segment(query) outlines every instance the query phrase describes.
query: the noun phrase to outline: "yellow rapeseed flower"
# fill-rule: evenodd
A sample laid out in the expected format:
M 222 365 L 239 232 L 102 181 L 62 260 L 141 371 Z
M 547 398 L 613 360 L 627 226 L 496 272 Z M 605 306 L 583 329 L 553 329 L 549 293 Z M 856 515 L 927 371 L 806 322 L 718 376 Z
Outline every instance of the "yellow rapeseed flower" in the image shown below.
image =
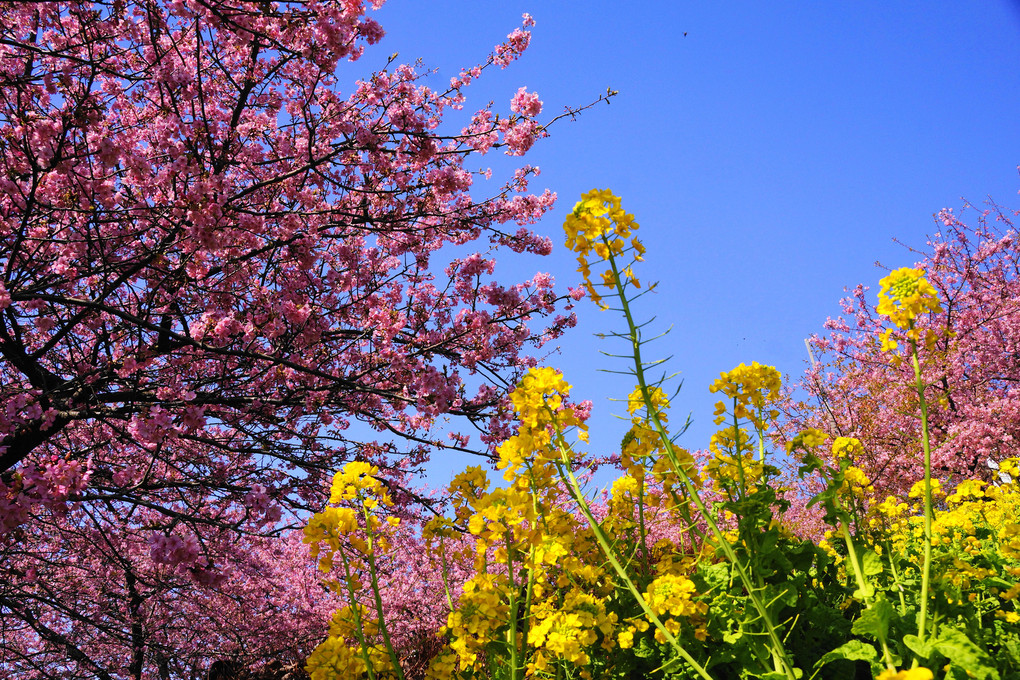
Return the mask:
M 935 312 L 942 311 L 937 292 L 924 276 L 924 270 L 904 267 L 894 271 L 880 281 L 882 288 L 879 295 L 878 313 L 888 318 L 898 327 L 905 330 L 912 328 L 914 320 L 924 311 Z
M 634 260 L 640 261 L 646 249 L 632 233 L 639 227 L 632 216 L 621 209 L 621 199 L 608 190 L 594 190 L 584 194 L 564 222 L 567 247 L 577 253 L 578 269 L 584 279 L 584 285 L 591 299 L 603 309 L 607 308 L 591 279 L 589 256 L 594 252 L 599 263 L 615 258 L 625 251 L 629 242 Z M 602 285 L 613 287 L 618 283 L 611 267 L 600 274 Z M 640 287 L 640 283 L 629 266 L 625 265 L 621 275 L 624 282 Z
M 765 415 L 774 418 L 778 416 L 778 412 L 773 410 L 765 413 L 765 406 L 779 400 L 782 381 L 781 374 L 773 367 L 754 362 L 749 366 L 742 363 L 730 371 L 721 373 L 720 377 L 710 387 L 710 393 L 721 392 L 733 401 L 733 415 L 738 418 L 748 418 L 759 428 L 763 428 Z M 727 405 L 720 401 L 716 406 L 716 424 L 721 424 L 725 418 Z
M 931 671 L 923 667 L 920 667 L 912 669 L 900 671 L 892 669 L 887 669 L 877 676 L 876 680 L 933 680 L 934 677 Z
M 838 459 L 845 458 L 852 460 L 857 460 L 864 453 L 863 446 L 859 440 L 855 438 L 845 437 L 837 437 L 833 443 L 832 450 L 834 457 Z
M 813 428 L 809 428 L 796 435 L 787 445 L 787 452 L 790 453 L 798 449 L 805 449 L 809 450 L 819 447 L 828 439 L 828 435 L 817 429 Z
M 919 498 L 923 497 L 925 490 L 925 480 L 919 480 L 913 484 L 909 492 L 909 498 Z M 945 495 L 945 494 L 941 487 L 941 481 L 935 477 L 930 480 L 932 497 L 937 498 Z

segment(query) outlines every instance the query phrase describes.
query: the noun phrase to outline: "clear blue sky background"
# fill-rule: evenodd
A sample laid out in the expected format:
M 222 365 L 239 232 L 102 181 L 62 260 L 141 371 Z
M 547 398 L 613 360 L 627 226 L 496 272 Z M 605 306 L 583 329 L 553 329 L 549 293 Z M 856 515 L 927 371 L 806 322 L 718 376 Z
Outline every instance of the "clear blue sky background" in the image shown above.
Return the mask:
M 1016 3 L 990 0 L 950 2 L 670 2 L 391 0 L 375 15 L 388 33 L 382 44 L 368 52 L 361 66 L 377 67 L 392 52 L 440 70 L 433 82 L 439 88 L 462 68 L 477 63 L 530 11 L 537 23 L 529 52 L 506 71 L 492 71 L 469 89 L 468 111 L 492 99 L 505 112 L 510 97 L 522 84 L 541 95 L 548 116 L 591 101 L 612 86 L 620 95 L 572 121 L 560 121 L 526 159 L 543 169 L 536 188 L 549 187 L 560 195 L 557 210 L 537 227 L 561 245 L 561 221 L 584 190 L 608 187 L 624 198 L 624 207 L 637 216 L 649 253 L 641 278 L 660 281 L 659 294 L 645 299 L 643 310 L 675 328 L 660 347 L 685 380 L 674 419 L 691 412 L 695 423 L 681 443 L 701 449 L 712 431 L 709 385 L 721 370 L 756 360 L 798 377 L 808 359 L 803 341 L 838 311 L 844 287 L 878 282 L 877 260 L 890 267 L 912 264 L 915 258 L 892 239 L 920 247 L 938 209 L 992 198 L 1016 208 L 1020 183 L 1020 10 Z M 580 305 L 581 324 L 560 342 L 561 353 L 547 362 L 564 370 L 577 395 L 595 401 L 592 442 L 599 451 L 616 446 L 626 426 L 610 416 L 623 410 L 607 398 L 625 395 L 632 385 L 595 371 L 606 363 L 592 334 L 620 327 L 619 320 L 585 302 Z M 552 257 L 507 265 L 506 277 L 548 270 L 564 288 L 578 280 L 572 255 L 560 246 Z M 432 483 L 443 484 L 461 461 L 433 466 Z M 504 168 L 491 155 L 474 163 Z

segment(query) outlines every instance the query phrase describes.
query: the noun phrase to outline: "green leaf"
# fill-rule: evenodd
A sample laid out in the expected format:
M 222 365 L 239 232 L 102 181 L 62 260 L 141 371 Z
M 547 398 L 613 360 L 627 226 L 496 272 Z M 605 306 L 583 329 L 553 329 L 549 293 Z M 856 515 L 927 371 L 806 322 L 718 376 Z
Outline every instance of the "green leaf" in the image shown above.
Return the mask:
M 878 661 L 879 656 L 877 651 L 874 647 L 859 640 L 852 640 L 846 643 L 822 656 L 815 665 L 816 669 L 826 664 L 836 660 L 861 661 L 866 661 L 870 663 L 874 666 Z
M 908 634 L 903 636 L 902 640 L 905 646 L 918 657 L 927 660 L 931 655 L 933 648 L 931 640 L 923 641 L 916 635 Z
M 699 572 L 709 589 L 714 589 L 718 587 L 724 587 L 728 585 L 730 578 L 730 567 L 729 563 L 724 561 L 707 566 L 700 566 Z
M 1009 658 L 1010 662 L 1016 667 L 1020 668 L 1020 643 L 1015 636 L 1011 636 L 1001 640 L 1000 643 L 1004 652 Z
M 728 644 L 732 645 L 736 643 L 744 637 L 744 633 L 741 627 L 737 629 L 725 632 L 723 636 L 723 641 Z
M 887 639 L 888 630 L 893 611 L 892 605 L 885 598 L 878 598 L 870 608 L 864 610 L 852 626 L 852 631 L 857 634 L 866 636 L 878 641 Z
M 951 664 L 967 672 L 968 676 L 980 680 L 1000 680 L 1000 676 L 990 656 L 976 644 L 963 632 L 952 628 L 944 628 L 938 638 L 931 643 L 932 647 L 941 654 L 949 659 Z
M 816 553 L 826 554 L 821 549 L 816 547 L 812 541 L 804 540 L 794 546 L 787 548 L 786 555 L 792 564 L 794 570 L 798 572 L 807 572 L 815 560 Z
M 853 597 L 859 600 L 864 600 L 872 597 L 875 593 L 874 587 L 869 584 L 866 584 L 865 587 L 856 589 L 853 594 Z
M 649 658 L 658 655 L 658 651 L 648 642 L 647 638 L 642 637 L 637 645 L 632 648 L 632 654 L 639 658 Z
M 783 672 L 770 672 L 764 675 L 756 676 L 762 680 L 787 680 L 787 675 Z M 794 676 L 799 679 L 803 677 L 803 671 L 798 668 L 793 668 Z
M 862 559 L 862 570 L 866 576 L 871 576 L 879 574 L 882 572 L 883 568 L 880 556 L 873 551 L 868 550 L 864 555 Z
M 775 549 L 777 543 L 779 538 L 779 532 L 773 529 L 764 533 L 761 538 L 761 542 L 758 547 L 761 552 L 764 553 L 770 552 Z

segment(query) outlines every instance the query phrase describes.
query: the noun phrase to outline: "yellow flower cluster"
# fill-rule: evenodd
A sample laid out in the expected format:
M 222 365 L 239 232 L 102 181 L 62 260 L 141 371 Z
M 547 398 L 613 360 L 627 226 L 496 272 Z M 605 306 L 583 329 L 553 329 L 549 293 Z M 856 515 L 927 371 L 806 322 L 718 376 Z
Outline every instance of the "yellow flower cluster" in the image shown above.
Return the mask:
M 648 387 L 649 404 L 645 403 L 641 387 L 637 385 L 627 399 L 628 411 L 631 415 L 631 427 L 622 440 L 620 465 L 626 474 L 620 481 L 631 491 L 630 500 L 624 500 L 621 495 L 625 487 L 617 489 L 615 484 L 612 498 L 613 514 L 609 521 L 609 527 L 615 527 L 615 520 L 630 516 L 635 497 L 642 495 L 645 503 L 650 507 L 668 510 L 685 504 L 686 492 L 681 476 L 688 478 L 699 488 L 702 484 L 695 460 L 687 450 L 674 446 L 673 451 L 680 467 L 676 470 L 668 456 L 663 455 L 663 438 L 652 423 L 653 416 L 664 429 L 668 421 L 669 399 L 660 387 Z M 649 469 L 647 465 L 650 461 L 652 478 L 660 485 L 654 490 L 645 487 L 645 477 Z
M 693 571 L 694 566 L 692 557 L 679 558 L 666 554 L 656 565 L 657 576 L 649 584 L 644 594 L 645 603 L 663 620 L 663 624 L 670 634 L 676 636 L 685 624 L 691 627 L 694 637 L 704 641 L 707 637 L 705 623 L 709 609 L 708 604 L 698 599 L 695 585 L 687 575 Z M 666 643 L 666 637 L 662 630 L 656 630 L 654 637 L 660 643 Z
M 919 332 L 914 326 L 914 320 L 924 312 L 938 312 L 942 311 L 937 292 L 924 276 L 923 269 L 901 268 L 892 272 L 880 281 L 882 287 L 879 296 L 878 313 L 888 318 L 896 327 L 907 331 L 907 337 L 914 342 L 919 339 Z M 897 348 L 898 344 L 892 337 L 892 329 L 888 329 L 881 336 L 883 353 Z M 925 345 L 932 347 L 937 337 L 932 331 L 925 334 Z
M 568 429 L 582 427 L 565 403 L 570 386 L 552 369 L 531 369 L 510 397 L 519 423 L 517 433 L 499 448 L 499 467 L 506 469 L 507 487 L 490 489 L 482 470 L 470 467 L 450 484 L 455 519 L 430 521 L 424 535 L 433 542 L 444 540 L 453 525 L 464 525 L 474 539 L 474 575 L 467 581 L 442 633 L 448 641 L 447 649 L 434 658 L 428 677 L 434 680 L 479 676 L 493 659 L 493 645 L 499 643 L 504 664 L 511 653 L 527 677 L 561 676 L 591 678 L 590 666 L 605 659 L 606 652 L 632 644 L 650 625 L 639 617 L 620 622 L 615 595 L 623 587 L 599 547 L 593 528 L 563 499 L 560 473 L 570 452 L 561 435 Z M 614 483 L 601 528 L 613 542 L 634 552 L 643 536 L 639 522 L 668 521 L 673 505 L 667 490 L 678 481 L 661 449 L 660 437 L 647 418 L 648 408 L 637 389 L 628 406 L 633 418 L 631 433 L 623 446 L 626 473 Z M 694 566 L 673 557 L 679 553 L 670 541 L 662 540 L 652 549 L 642 549 L 643 561 L 660 572 L 645 591 L 646 603 L 669 617 L 667 624 L 672 631 L 687 620 L 704 639 L 705 604 L 697 601 L 694 585 L 686 576 Z M 666 394 L 654 388 L 649 391 L 651 406 L 661 423 L 666 421 Z M 694 460 L 684 451 L 679 458 L 696 474 Z M 655 492 L 645 486 L 650 479 Z
M 763 463 L 755 458 L 753 442 L 744 428 L 724 428 L 711 435 L 709 449 L 714 455 L 704 468 L 705 474 L 713 480 L 717 489 L 728 492 L 735 489 L 741 489 L 745 492 L 752 492 L 760 482 L 764 471 Z
M 768 428 L 767 420 L 776 418 L 779 411 L 767 408 L 780 398 L 781 374 L 773 367 L 754 362 L 749 366 L 742 363 L 730 371 L 721 373 L 719 378 L 710 386 L 711 393 L 721 393 L 730 399 L 731 405 L 723 401 L 716 402 L 715 423 L 722 426 L 732 416 L 730 423 L 711 436 L 709 447 L 714 456 L 703 470 L 713 481 L 716 488 L 732 496 L 752 492 L 761 483 L 765 469 L 762 455 L 755 459 L 755 443 L 747 431 L 738 425 L 742 421 L 748 421 L 753 425 L 760 438 Z
M 901 329 L 908 329 L 915 318 L 925 311 L 940 313 L 941 309 L 937 292 L 926 279 L 923 270 L 904 267 L 896 270 L 880 280 L 881 290 L 878 295 L 879 301 L 877 312 L 887 317 Z
M 837 437 L 834 441 L 832 447 L 833 456 L 837 459 L 847 459 L 852 461 L 859 460 L 864 452 L 862 443 L 857 438 L 843 437 Z
M 313 651 L 307 660 L 305 670 L 313 680 L 327 680 L 369 678 L 367 667 L 371 663 L 375 679 L 383 680 L 397 677 L 392 662 L 386 649 L 381 645 L 373 645 L 365 652 L 358 646 L 340 638 L 331 635 Z M 368 663 L 364 660 L 367 655 Z
M 999 464 L 999 472 L 1000 476 L 1005 475 L 1015 483 L 1020 479 L 1020 458 L 1014 457 L 1006 459 Z
M 933 494 L 937 497 L 945 496 L 946 509 L 936 513 L 932 526 L 932 542 L 937 568 L 937 581 L 941 583 L 950 604 L 968 599 L 972 601 L 983 592 L 999 602 L 994 616 L 1008 623 L 1020 622 L 1016 600 L 1020 593 L 1020 581 L 1007 588 L 1001 586 L 1005 577 L 1020 578 L 1020 493 L 1017 484 L 991 485 L 978 479 L 962 480 L 947 497 L 937 479 L 932 479 Z M 923 519 L 919 502 L 911 509 L 906 501 L 890 496 L 885 501 L 872 505 L 872 527 L 878 522 L 886 522 L 893 552 L 911 557 L 912 569 L 919 570 L 920 550 L 918 544 L 923 544 Z M 909 498 L 919 499 L 923 494 L 923 482 L 918 482 L 910 489 Z M 1009 459 L 1003 463 L 1008 469 L 1016 459 Z
M 379 468 L 360 461 L 352 461 L 334 476 L 329 503 L 323 511 L 314 514 L 304 529 L 303 543 L 311 544 L 310 550 L 313 557 L 319 557 L 319 569 L 328 573 L 333 567 L 333 557 L 345 542 L 363 555 L 369 555 L 377 547 L 384 551 L 388 548 L 387 540 L 379 531 L 384 524 L 397 527 L 400 519 L 391 515 L 381 520 L 373 511 L 380 507 L 391 507 L 393 502 L 381 481 L 377 477 Z M 347 504 L 338 508 L 333 504 Z M 322 551 L 323 543 L 328 549 Z
M 908 525 L 906 519 L 911 511 L 909 505 L 896 497 L 890 495 L 880 503 L 872 504 L 871 509 L 872 516 L 869 520 L 869 525 L 874 528 L 884 525 L 892 534 L 904 531 Z
M 1020 488 L 1015 484 L 993 485 L 974 479 L 960 481 L 947 497 L 941 480 L 934 477 L 931 481 L 932 495 L 937 502 L 944 498 L 944 508 L 935 513 L 930 529 L 935 581 L 945 604 L 955 606 L 982 598 L 981 609 L 1008 624 L 1020 623 L 1020 612 L 1015 601 L 1020 594 L 1020 583 L 1014 583 L 1008 588 L 1000 587 L 1007 575 L 1020 576 L 1020 498 Z M 858 508 L 866 508 L 867 525 L 880 542 L 872 547 L 880 556 L 888 551 L 900 570 L 897 579 L 909 572 L 922 573 L 924 564 L 925 522 L 923 503 L 925 484 L 923 480 L 916 482 L 904 497 L 888 496 L 882 501 L 873 498 L 874 490 L 866 473 L 850 462 L 858 462 L 864 454 L 863 444 L 854 438 L 837 437 L 832 444 L 832 456 L 842 472 L 843 482 L 837 492 Z M 825 433 L 813 429 L 802 432 L 789 443 L 788 450 L 803 449 L 809 456 L 827 440 Z M 907 671 L 887 670 L 880 678 L 932 678 L 927 670 L 920 668 Z M 840 565 L 846 562 L 828 542 L 844 528 L 840 525 L 825 532 L 825 540 L 818 542 Z M 1014 470 L 1020 472 L 1017 459 L 1006 459 L 1000 466 L 1011 482 L 1016 480 Z
M 606 581 L 590 532 L 583 529 L 574 515 L 560 506 L 555 468 L 560 459 L 558 439 L 569 428 L 577 428 L 582 435 L 586 429 L 564 402 L 570 387 L 559 372 L 546 368 L 530 369 L 510 397 L 519 424 L 517 433 L 500 446 L 498 468 L 504 469 L 508 487 L 491 489 L 481 468 L 471 468 L 454 478 L 450 488 L 457 522 L 465 522 L 471 535 L 475 536 L 475 575 L 466 582 L 456 608 L 450 613 L 444 633 L 449 639 L 448 652 L 438 655 L 429 672 L 432 678 L 449 678 L 477 666 L 493 639 L 504 639 L 510 628 L 519 625 L 515 618 L 525 596 L 532 605 L 526 614 L 531 630 L 516 643 L 520 648 L 525 639 L 532 649 L 527 665 L 530 673 L 541 672 L 548 664 L 564 662 L 582 669 L 590 662 L 590 645 L 605 641 L 615 622 L 602 603 Z M 426 528 L 425 537 L 440 541 L 449 531 L 449 520 L 433 520 Z M 524 591 L 515 573 L 531 574 L 531 586 Z
M 629 242 L 635 261 L 641 261 L 646 248 L 632 235 L 639 225 L 634 221 L 634 217 L 621 209 L 621 199 L 608 190 L 595 189 L 585 194 L 565 220 L 566 246 L 578 254 L 578 270 L 583 276 L 586 288 L 592 300 L 602 308 L 607 308 L 592 282 L 589 258 L 593 251 L 598 259 L 593 264 L 599 264 L 607 262 L 611 253 L 615 257 L 624 254 Z M 601 285 L 610 289 L 627 282 L 637 287 L 641 287 L 629 264 L 618 274 L 611 268 L 600 273 Z
M 908 496 L 913 499 L 923 499 L 925 492 L 925 480 L 919 480 L 912 485 L 909 491 Z M 935 499 L 945 496 L 945 492 L 943 491 L 941 482 L 938 478 L 934 478 L 930 481 L 932 498 Z
M 455 521 L 462 524 L 468 520 L 476 504 L 487 492 L 489 484 L 487 473 L 479 466 L 469 466 L 461 473 L 455 476 L 448 487 L 455 514 Z M 453 523 L 444 517 L 436 517 L 425 525 L 424 532 L 426 538 L 433 537 L 451 536 Z
M 934 677 L 931 671 L 923 667 L 918 667 L 913 669 L 898 671 L 891 669 L 887 669 L 877 676 L 876 680 L 933 680 Z
M 651 410 L 658 418 L 663 423 L 668 422 L 668 411 L 670 404 L 668 397 L 660 387 L 648 387 L 649 401 L 651 405 Z M 637 385 L 628 397 L 628 412 L 633 416 L 639 411 L 647 411 L 648 407 L 645 402 L 641 386 Z M 652 414 L 650 412 L 647 417 L 640 420 L 649 420 Z
M 674 617 L 683 616 L 692 616 L 702 610 L 704 603 L 695 603 L 691 598 L 697 594 L 693 582 L 685 576 L 667 573 L 657 578 L 650 583 L 645 594 L 645 600 L 657 615 L 663 616 L 667 614 Z
M 307 661 L 306 670 L 313 680 L 325 680 L 369 678 L 368 665 L 372 666 L 372 675 L 380 680 L 397 677 L 393 661 L 384 645 L 366 643 L 363 648 L 359 641 L 377 639 L 379 631 L 378 621 L 370 617 L 365 607 L 359 605 L 342 607 L 332 615 L 329 630 L 329 637 L 314 650 Z
M 383 484 L 377 477 L 379 471 L 377 467 L 363 461 L 352 461 L 345 465 L 342 470 L 334 475 L 329 503 L 336 504 L 346 501 L 358 500 L 368 509 L 373 509 L 380 502 L 387 507 L 392 506 L 392 502 Z
M 530 625 L 526 639 L 532 650 L 526 665 L 530 674 L 544 671 L 551 662 L 566 662 L 579 669 L 584 678 L 592 646 L 612 647 L 611 634 L 616 622 L 615 614 L 607 613 L 604 602 L 606 580 L 589 537 L 571 514 L 546 506 L 541 509 L 543 517 L 516 524 L 515 530 L 498 531 L 493 523 L 486 523 L 490 530 L 481 532 L 476 547 L 476 574 L 466 582 L 456 609 L 450 613 L 445 631 L 453 655 L 440 655 L 433 664 L 431 678 L 448 678 L 475 667 L 493 639 L 505 639 L 509 627 L 521 625 L 511 613 L 520 609 L 522 588 L 503 567 L 508 560 L 533 574 L 529 597 L 531 605 L 527 620 Z M 481 501 L 473 519 L 494 506 L 488 503 L 501 494 L 498 488 Z
M 777 410 L 764 411 L 767 404 L 774 403 L 779 399 L 782 380 L 779 371 L 773 367 L 753 362 L 750 367 L 742 363 L 730 371 L 721 373 L 720 377 L 710 386 L 710 392 L 714 393 L 721 392 L 733 401 L 733 417 L 750 420 L 759 430 L 765 427 L 764 417 L 776 418 L 779 414 Z M 721 401 L 716 404 L 716 424 L 723 424 L 728 406 Z
M 561 407 L 563 396 L 569 394 L 570 386 L 563 378 L 561 373 L 552 368 L 540 367 L 530 369 L 523 377 L 517 387 L 511 392 L 510 396 L 516 416 L 522 428 L 537 429 L 554 424 L 556 411 Z
M 566 596 L 562 604 L 554 607 L 554 602 L 547 599 L 532 610 L 536 621 L 528 633 L 528 643 L 537 649 L 530 664 L 537 673 L 546 671 L 551 658 L 567 661 L 582 669 L 592 662 L 588 652 L 602 639 L 601 648 L 612 649 L 614 645 L 612 634 L 617 622 L 616 613 L 607 613 L 604 599 L 573 589 Z
M 568 428 L 576 427 L 581 440 L 587 439 L 587 426 L 577 419 L 572 409 L 563 407 L 563 398 L 569 394 L 570 386 L 557 370 L 550 368 L 531 368 L 510 396 L 519 424 L 518 432 L 502 444 L 498 450 L 499 458 L 498 469 L 506 469 L 505 478 L 510 481 L 528 463 L 550 463 L 559 458 L 559 452 L 552 443 L 554 433 L 564 433 Z M 538 465 L 543 470 L 533 472 L 553 473 L 547 466 Z
M 827 434 L 815 428 L 809 428 L 802 431 L 793 438 L 787 445 L 787 453 L 792 453 L 798 450 L 805 450 L 809 451 L 817 448 L 823 445 L 828 438 Z
M 849 497 L 863 499 L 868 498 L 874 490 L 871 480 L 865 472 L 856 466 L 848 466 L 844 471 L 844 480 L 840 492 Z
M 634 643 L 634 637 L 636 633 L 642 633 L 648 630 L 649 626 L 648 622 L 640 618 L 636 618 L 629 624 L 627 628 L 619 632 L 617 638 L 618 643 L 621 649 L 629 649 L 633 647 Z
M 389 550 L 387 532 L 400 524 L 396 516 L 380 517 L 380 513 L 394 504 L 380 478 L 378 467 L 359 461 L 351 461 L 333 477 L 328 505 L 310 518 L 304 530 L 303 542 L 310 544 L 311 557 L 318 557 L 319 569 L 332 573 L 338 556 L 341 581 L 330 581 L 326 584 L 338 594 L 345 589 L 349 604 L 333 614 L 328 638 L 315 648 L 307 661 L 306 670 L 313 680 L 357 679 L 374 677 L 381 680 L 401 677 L 390 650 L 377 639 L 382 628 L 364 606 L 355 602 L 356 594 L 365 587 L 358 574 L 367 574 L 375 588 L 375 555 Z
M 478 656 L 495 633 L 506 626 L 509 616 L 509 608 L 506 602 L 507 598 L 506 584 L 492 575 L 483 573 L 474 576 L 464 584 L 458 608 L 450 613 L 445 631 L 451 634 L 450 648 L 456 653 L 461 667 L 469 667 L 477 662 Z

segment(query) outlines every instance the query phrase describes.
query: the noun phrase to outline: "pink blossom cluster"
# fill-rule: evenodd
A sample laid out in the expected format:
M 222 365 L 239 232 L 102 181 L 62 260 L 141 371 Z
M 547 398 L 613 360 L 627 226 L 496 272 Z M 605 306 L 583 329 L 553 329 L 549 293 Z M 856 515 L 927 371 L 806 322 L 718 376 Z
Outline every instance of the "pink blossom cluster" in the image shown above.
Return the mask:
M 542 109 L 542 103 L 539 99 L 537 93 L 528 93 L 526 87 L 521 87 L 514 96 L 511 101 L 510 107 L 511 111 L 526 117 L 532 118 L 538 115 Z
M 68 460 L 54 457 L 38 465 L 24 467 L 8 482 L 0 481 L 0 534 L 7 533 L 28 520 L 33 508 L 42 507 L 60 517 L 67 512 L 69 505 L 87 486 L 91 475 L 90 461 Z
M 194 564 L 199 556 L 199 549 L 198 542 L 194 535 L 188 535 L 183 537 L 174 535 L 169 536 L 162 533 L 155 533 L 150 538 L 150 557 L 154 563 L 173 566 Z

